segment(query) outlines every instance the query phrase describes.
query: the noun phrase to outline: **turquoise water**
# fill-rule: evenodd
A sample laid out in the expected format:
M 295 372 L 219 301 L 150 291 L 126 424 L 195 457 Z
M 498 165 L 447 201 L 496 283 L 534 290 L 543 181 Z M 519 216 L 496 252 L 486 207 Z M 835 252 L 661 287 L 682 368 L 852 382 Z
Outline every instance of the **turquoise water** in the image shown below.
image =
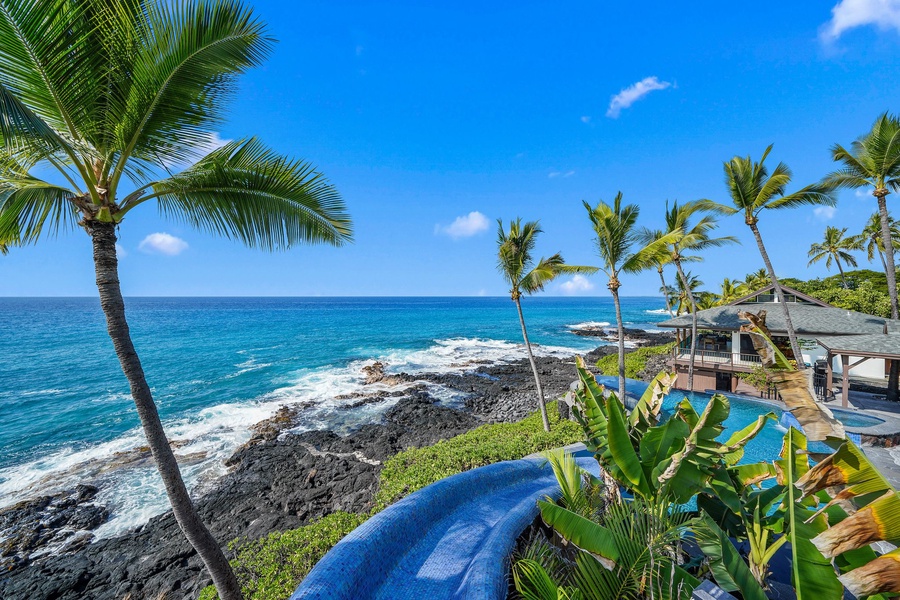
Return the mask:
M 459 371 L 525 356 L 515 306 L 506 298 L 129 298 L 126 303 L 132 333 L 170 437 L 185 443 L 178 453 L 204 455 L 204 459 L 183 467 L 189 484 L 200 491 L 225 470 L 221 460 L 250 437 L 248 426 L 269 416 L 282 404 L 311 401 L 315 406 L 304 413 L 301 429 L 329 428 L 341 431 L 378 418 L 391 402 L 348 411 L 333 397 L 361 389 L 361 367 L 375 359 L 385 361 L 392 372 Z M 139 524 L 166 507 L 159 478 L 150 466 L 106 472 L 110 455 L 143 445 L 143 436 L 96 299 L 5 299 L 0 305 L 0 506 L 87 480 L 101 486 L 101 500 L 111 505 L 115 515 L 101 535 Z M 598 340 L 572 335 L 571 326 L 586 322 L 607 323 L 615 321 L 611 299 L 536 297 L 522 301 L 531 338 L 540 354 L 566 355 L 596 347 Z M 624 298 L 624 318 L 630 327 L 650 328 L 664 316 L 659 298 Z M 460 398 L 447 389 L 433 388 L 432 393 L 450 403 Z

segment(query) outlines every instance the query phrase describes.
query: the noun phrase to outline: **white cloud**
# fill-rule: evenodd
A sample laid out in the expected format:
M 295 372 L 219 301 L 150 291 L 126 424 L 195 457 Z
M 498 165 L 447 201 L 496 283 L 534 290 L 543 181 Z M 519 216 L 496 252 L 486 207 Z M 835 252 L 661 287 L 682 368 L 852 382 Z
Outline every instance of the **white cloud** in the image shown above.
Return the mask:
M 630 107 L 633 103 L 655 90 L 662 90 L 668 88 L 672 85 L 670 82 L 663 81 L 659 81 L 656 76 L 644 78 L 644 79 L 622 90 L 611 98 L 611 101 L 607 111 L 606 116 L 614 119 L 618 117 L 623 109 Z
M 146 236 L 141 242 L 137 248 L 141 251 L 150 254 L 162 254 L 168 256 L 175 256 L 186 250 L 189 246 L 187 242 L 179 238 L 163 232 L 157 232 Z
M 562 173 L 558 171 L 553 171 L 548 174 L 548 178 L 555 178 L 559 177 Z
M 591 117 L 589 116 L 583 116 L 580 118 L 581 122 L 582 122 L 586 124 L 590 123 L 591 119 Z
M 837 208 L 830 206 L 819 206 L 813 209 L 814 216 L 818 219 L 822 221 L 827 221 L 833 219 L 835 215 Z
M 821 34 L 822 38 L 827 41 L 837 40 L 845 31 L 858 27 L 869 25 L 874 25 L 882 30 L 894 29 L 900 32 L 900 0 L 841 0 L 833 7 L 831 20 L 823 26 Z
M 127 257 L 128 253 L 123 246 L 117 243 L 116 242 L 115 246 L 117 258 L 121 259 Z
M 855 191 L 854 195 L 858 198 L 867 198 L 871 197 L 871 188 L 867 187 L 863 188 L 860 188 Z
M 571 280 L 563 282 L 560 286 L 560 291 L 565 294 L 572 295 L 586 292 L 594 289 L 595 286 L 583 275 L 574 275 Z
M 455 239 L 470 237 L 487 230 L 489 226 L 489 220 L 485 215 L 477 211 L 473 211 L 466 215 L 458 217 L 448 226 L 435 225 L 435 234 L 443 234 Z

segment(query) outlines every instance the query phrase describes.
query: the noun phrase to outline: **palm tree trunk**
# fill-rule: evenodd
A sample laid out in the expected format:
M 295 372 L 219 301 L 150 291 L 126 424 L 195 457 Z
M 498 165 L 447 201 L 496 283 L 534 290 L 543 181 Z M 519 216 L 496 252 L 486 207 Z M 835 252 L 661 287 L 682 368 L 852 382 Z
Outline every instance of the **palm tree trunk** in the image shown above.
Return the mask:
M 133 399 L 147 440 L 163 482 L 177 522 L 190 543 L 200 556 L 207 568 L 221 600 L 242 600 L 240 586 L 221 548 L 200 519 L 193 505 L 163 427 L 140 361 L 130 337 L 129 327 L 126 321 L 124 302 L 120 289 L 116 251 L 115 224 L 88 221 L 85 226 L 92 240 L 96 279 L 102 309 L 106 317 L 108 330 L 123 371 L 129 383 Z
M 896 272 L 893 243 L 891 235 L 890 222 L 886 204 L 885 194 L 879 194 L 876 189 L 876 196 L 878 203 L 885 257 L 885 269 L 889 294 L 891 302 L 891 315 L 894 320 L 900 318 L 900 307 L 898 307 L 898 295 L 896 277 Z M 889 376 L 886 399 L 890 401 L 900 401 L 900 361 L 892 361 Z
M 876 247 L 876 251 L 877 251 L 882 263 L 882 264 L 886 274 L 887 272 L 887 263 L 884 254 L 881 250 L 881 249 Z
M 781 286 L 777 279 L 775 272 L 766 250 L 760 233 L 756 224 L 752 222 L 749 226 L 755 237 L 762 258 L 768 272 L 780 304 L 781 304 L 785 320 L 787 332 L 791 347 L 797 366 L 798 370 L 805 370 L 805 365 L 794 328 Z
M 684 273 L 679 260 L 673 260 L 691 305 L 692 318 L 691 341 L 688 380 L 688 389 L 693 392 L 693 383 L 694 367 L 697 345 L 698 326 L 697 319 L 697 306 L 691 289 L 688 281 Z
M 667 313 L 669 314 L 670 318 L 675 318 L 676 316 L 673 312 L 672 306 L 662 268 L 659 268 L 658 271 L 661 282 L 661 289 L 665 300 Z M 676 341 L 676 345 L 680 345 L 681 341 L 681 330 L 676 328 L 675 333 Z
M 625 400 L 625 358 L 624 335 L 624 325 L 622 317 L 619 297 L 618 292 L 618 287 L 611 286 L 610 289 L 614 302 L 618 333 L 618 396 L 620 401 L 624 404 Z
M 667 288 L 664 276 L 662 269 L 657 269 L 660 277 L 662 289 L 666 305 L 666 309 L 671 319 L 675 317 L 673 313 L 669 296 L 667 292 Z
M 542 421 L 545 432 L 550 432 L 550 425 L 544 399 L 544 396 L 540 379 L 527 334 L 524 317 L 519 298 L 515 298 L 515 302 L 517 308 L 524 341 L 526 348 L 528 358 L 534 375 Z
M 839 270 L 840 275 L 842 283 L 842 285 L 846 291 L 849 287 L 846 282 L 845 275 L 843 270 L 839 259 L 835 258 L 835 262 Z
M 892 242 L 889 217 L 886 205 L 886 200 L 884 195 L 876 195 L 881 222 L 882 238 L 885 254 L 887 284 L 891 303 L 892 318 L 896 319 L 900 318 L 900 307 L 898 307 L 898 295 L 896 277 L 896 271 L 893 242 Z

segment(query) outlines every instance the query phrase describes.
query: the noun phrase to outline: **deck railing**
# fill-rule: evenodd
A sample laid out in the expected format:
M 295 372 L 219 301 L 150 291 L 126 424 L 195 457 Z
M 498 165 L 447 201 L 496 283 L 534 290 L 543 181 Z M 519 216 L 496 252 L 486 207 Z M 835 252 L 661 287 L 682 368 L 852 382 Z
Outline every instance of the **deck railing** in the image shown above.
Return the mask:
M 702 350 L 698 349 L 695 356 L 695 366 L 712 365 L 722 365 L 748 367 L 753 367 L 761 364 L 761 359 L 758 354 L 735 354 L 731 352 L 721 351 Z M 674 350 L 674 358 L 678 360 L 690 361 L 690 348 L 676 347 Z

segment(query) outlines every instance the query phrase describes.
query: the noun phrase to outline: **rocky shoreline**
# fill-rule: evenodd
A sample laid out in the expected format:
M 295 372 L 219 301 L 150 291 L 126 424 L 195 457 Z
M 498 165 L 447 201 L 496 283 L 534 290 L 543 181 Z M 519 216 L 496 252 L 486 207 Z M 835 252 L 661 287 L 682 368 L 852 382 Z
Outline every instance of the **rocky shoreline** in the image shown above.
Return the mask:
M 401 450 L 428 445 L 464 432 L 484 423 L 519 420 L 535 409 L 535 386 L 528 361 L 486 366 L 458 374 L 384 375 L 383 365 L 375 364 L 366 370 L 367 380 L 405 388 L 354 397 L 354 406 L 400 397 L 377 424 L 365 425 L 346 437 L 327 431 L 289 433 L 303 409 L 303 404 L 285 406 L 270 418 L 252 427 L 253 437 L 227 460 L 230 472 L 196 502 L 200 515 L 218 540 L 225 542 L 239 537 L 254 539 L 271 532 L 294 528 L 334 511 L 365 512 L 371 508 L 382 462 Z M 82 486 L 68 492 L 26 501 L 0 511 L 0 597 L 7 599 L 170 599 L 193 599 L 208 582 L 200 561 L 179 530 L 171 511 L 156 517 L 139 528 L 119 536 L 91 543 L 91 531 L 108 519 L 108 509 L 93 502 L 96 488 Z M 564 393 L 574 378 L 574 359 L 536 358 L 546 396 L 551 399 Z M 443 406 L 428 392 L 428 384 L 437 384 L 465 394 L 465 406 L 460 409 Z M 589 364 L 615 351 L 615 346 L 602 346 L 584 356 Z M 668 342 L 664 335 L 649 334 L 648 343 Z

